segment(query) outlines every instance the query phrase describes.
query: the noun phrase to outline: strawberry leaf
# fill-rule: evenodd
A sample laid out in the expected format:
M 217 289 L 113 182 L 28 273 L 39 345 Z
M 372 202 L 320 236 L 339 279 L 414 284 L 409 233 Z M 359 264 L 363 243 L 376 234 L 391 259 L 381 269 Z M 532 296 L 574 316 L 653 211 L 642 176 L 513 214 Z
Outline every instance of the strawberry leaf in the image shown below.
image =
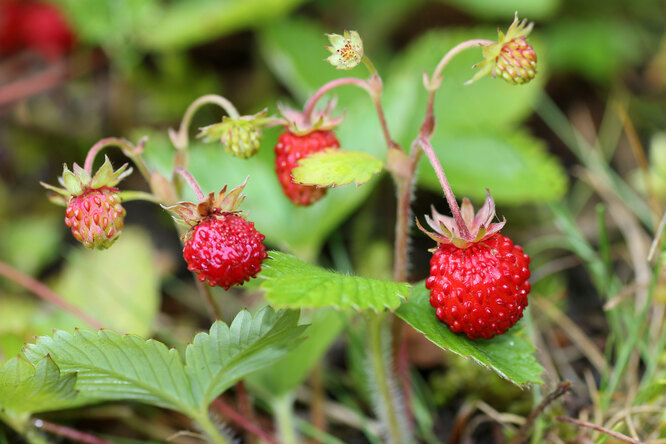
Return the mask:
M 55 410 L 72 405 L 77 393 L 74 387 L 77 375 L 72 373 L 61 375 L 59 368 L 50 357 L 46 356 L 39 360 L 34 365 L 22 357 L 18 356 L 11 359 L 0 369 L 0 418 L 2 414 L 14 418 L 31 413 Z
M 273 364 L 299 342 L 294 339 L 302 333 L 304 326 L 297 326 L 299 313 L 286 311 L 275 312 L 268 306 L 252 317 L 246 310 L 240 313 L 229 327 L 221 321 L 214 323 L 209 333 L 198 334 L 186 351 L 186 365 L 178 352 L 155 340 L 145 340 L 135 335 L 121 335 L 109 330 L 94 332 L 78 330 L 73 334 L 57 330 L 53 337 L 41 336 L 35 344 L 28 345 L 23 354 L 34 364 L 48 354 L 64 374 L 78 373 L 76 387 L 82 394 L 98 401 L 109 400 L 132 400 L 179 411 L 197 419 L 212 400 L 232 384 L 254 371 Z
M 328 149 L 321 152 L 315 153 L 299 161 L 299 166 L 293 169 L 292 176 L 295 182 L 310 185 L 315 185 L 324 187 L 346 185 L 355 181 L 357 186 L 369 181 L 373 175 L 379 173 L 382 168 L 382 161 L 367 153 L 333 149 Z
M 370 309 L 380 311 L 386 308 L 394 309 L 400 305 L 401 299 L 406 299 L 409 292 L 409 284 L 345 275 L 326 270 L 307 263 L 293 256 L 279 252 L 273 251 L 269 253 L 270 260 L 264 262 L 259 277 L 265 280 L 261 285 L 262 289 L 266 291 L 265 297 L 271 304 L 282 307 L 294 308 L 307 307 L 322 307 L 353 308 L 357 310 Z
M 524 338 L 523 331 L 514 327 L 505 334 L 497 336 L 490 340 L 470 340 L 465 335 L 452 333 L 448 327 L 437 319 L 434 308 L 430 306 L 429 300 L 430 294 L 423 282 L 413 287 L 408 301 L 402 304 L 396 311 L 396 315 L 425 335 L 425 337 L 438 346 L 466 358 L 470 358 L 494 371 L 502 377 L 521 387 L 534 383 L 543 384 L 540 376 L 544 370 L 534 357 L 534 346 Z

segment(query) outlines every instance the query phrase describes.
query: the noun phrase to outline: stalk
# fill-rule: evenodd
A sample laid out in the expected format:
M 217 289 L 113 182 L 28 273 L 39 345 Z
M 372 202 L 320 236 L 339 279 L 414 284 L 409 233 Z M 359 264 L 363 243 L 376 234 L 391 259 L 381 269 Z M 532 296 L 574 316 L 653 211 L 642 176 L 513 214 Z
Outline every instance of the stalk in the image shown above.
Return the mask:
M 195 420 L 213 444 L 228 444 L 229 442 L 220 432 L 218 428 L 211 420 L 209 416 L 207 411 L 204 411 L 194 417 Z
M 292 394 L 284 394 L 286 395 L 274 399 L 271 403 L 277 424 L 278 441 L 283 444 L 297 444 L 299 441 L 295 429 L 295 424 L 293 410 L 293 403 L 294 399 Z

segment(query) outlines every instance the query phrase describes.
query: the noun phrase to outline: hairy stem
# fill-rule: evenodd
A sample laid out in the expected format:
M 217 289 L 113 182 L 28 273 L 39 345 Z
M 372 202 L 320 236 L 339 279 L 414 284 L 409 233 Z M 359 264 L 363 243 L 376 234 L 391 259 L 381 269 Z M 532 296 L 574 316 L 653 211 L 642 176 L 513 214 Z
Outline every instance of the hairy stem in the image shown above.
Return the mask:
M 441 165 L 429 141 L 426 138 L 422 137 L 417 140 L 419 144 L 428 157 L 441 185 L 454 218 L 461 231 L 462 236 L 467 240 L 472 240 L 472 237 L 464 221 L 454 194 Z
M 194 192 L 199 202 L 203 202 L 205 200 L 205 196 L 200 186 L 196 180 L 189 171 L 182 167 L 177 167 L 174 169 L 174 173 L 179 175 L 185 179 L 185 180 Z
M 188 148 L 189 142 L 188 134 L 191 121 L 198 109 L 207 104 L 215 104 L 222 108 L 228 115 L 231 119 L 237 119 L 241 115 L 230 101 L 223 96 L 210 94 L 211 95 L 205 95 L 195 100 L 186 110 L 177 133 L 170 133 L 173 145 L 179 150 L 185 150 Z
M 0 261 L 0 276 L 3 276 L 25 288 L 47 302 L 55 305 L 70 313 L 96 329 L 101 329 L 105 327 L 101 322 L 63 299 L 56 293 L 45 285 L 35 279 Z
M 386 353 L 382 338 L 382 331 L 385 318 L 384 314 L 369 313 L 367 316 L 368 326 L 368 335 L 370 358 L 379 401 L 377 407 L 383 424 L 388 430 L 388 441 L 392 444 L 402 444 L 406 443 L 403 417 L 400 416 L 403 410 L 399 404 L 401 401 L 395 394 L 395 390 L 393 390 L 390 383 L 393 379 L 391 372 L 391 366 L 386 363 L 384 357 Z
M 219 398 L 214 400 L 212 405 L 218 412 L 227 417 L 233 422 L 247 431 L 253 434 L 262 440 L 270 444 L 278 444 L 278 441 L 271 435 L 249 420 L 243 415 L 238 412 Z
M 210 438 L 210 442 L 214 444 L 228 444 L 229 442 L 220 432 L 218 428 L 211 420 L 209 416 L 207 410 L 199 414 L 193 418 L 198 424 L 201 428 L 204 433 Z
M 272 405 L 275 418 L 277 425 L 278 439 L 281 444 L 297 444 L 299 441 L 296 433 L 293 410 L 293 398 L 291 394 L 287 394 L 281 397 L 276 398 L 272 401 Z

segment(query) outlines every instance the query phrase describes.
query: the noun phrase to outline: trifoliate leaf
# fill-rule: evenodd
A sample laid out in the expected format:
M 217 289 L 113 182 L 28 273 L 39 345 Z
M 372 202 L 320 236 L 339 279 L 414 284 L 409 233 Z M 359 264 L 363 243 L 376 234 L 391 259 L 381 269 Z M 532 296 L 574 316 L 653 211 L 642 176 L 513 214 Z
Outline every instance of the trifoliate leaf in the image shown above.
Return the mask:
M 37 362 L 48 354 L 65 374 L 78 373 L 76 388 L 83 394 L 97 400 L 132 400 L 176 410 L 195 418 L 216 397 L 230 385 L 254 371 L 274 363 L 299 342 L 295 340 L 305 327 L 297 325 L 298 313 L 286 311 L 274 312 L 269 306 L 253 317 L 245 311 L 240 313 L 229 327 L 219 320 L 211 328 L 210 333 L 197 335 L 186 351 L 187 361 L 185 365 L 178 352 L 155 340 L 145 340 L 135 335 L 121 335 L 109 330 L 94 332 L 78 330 L 73 334 L 58 330 L 52 337 L 42 336 L 33 344 L 28 345 L 24 352 L 29 362 Z
M 274 251 L 269 253 L 270 259 L 262 264 L 262 273 L 258 276 L 266 281 L 260 287 L 266 291 L 265 297 L 268 301 L 277 306 L 293 308 L 308 307 L 327 307 L 382 310 L 386 308 L 391 309 L 397 308 L 402 299 L 406 299 L 409 292 L 409 284 L 345 275 L 326 270 L 302 261 L 295 257 L 284 253 Z
M 382 161 L 367 153 L 333 149 L 328 149 L 321 152 L 315 153 L 299 161 L 299 166 L 293 169 L 292 174 L 294 182 L 308 185 L 327 186 L 336 186 L 345 185 L 355 181 L 358 186 L 370 180 L 373 175 L 379 173 L 382 168 Z
M 489 340 L 482 339 L 470 340 L 465 335 L 452 333 L 447 325 L 439 321 L 429 302 L 430 294 L 423 283 L 414 286 L 408 301 L 402 304 L 396 311 L 396 315 L 425 335 L 425 337 L 438 346 L 466 358 L 470 358 L 494 371 L 502 377 L 521 387 L 533 383 L 543 384 L 540 376 L 544 370 L 535 358 L 533 345 L 526 340 L 516 325 L 505 334 L 497 336 Z

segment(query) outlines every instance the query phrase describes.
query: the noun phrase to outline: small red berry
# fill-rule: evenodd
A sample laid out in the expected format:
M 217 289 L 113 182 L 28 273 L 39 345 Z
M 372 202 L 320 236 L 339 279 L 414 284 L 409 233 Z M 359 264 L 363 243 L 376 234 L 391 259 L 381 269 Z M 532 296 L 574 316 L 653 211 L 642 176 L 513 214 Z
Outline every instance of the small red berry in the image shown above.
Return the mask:
M 326 130 L 317 130 L 301 135 L 288 131 L 280 135 L 275 150 L 276 157 L 275 164 L 276 172 L 284 193 L 294 204 L 306 206 L 314 203 L 322 198 L 325 194 L 327 189 L 318 187 L 293 183 L 292 170 L 298 166 L 298 161 L 313 153 L 320 152 L 327 148 L 339 148 L 340 144 L 333 132 Z
M 265 237 L 255 229 L 253 223 L 234 213 L 224 213 L 203 219 L 189 231 L 183 252 L 189 270 L 197 273 L 199 280 L 213 286 L 220 286 L 227 289 L 235 285 L 241 285 L 257 274 L 261 269 L 261 263 L 267 256 L 266 250 L 263 244 Z
M 482 242 L 476 243 L 466 248 L 459 248 L 452 244 L 441 244 L 431 259 L 430 275 L 426 282 L 426 288 L 431 291 L 430 303 L 435 308 L 438 319 L 446 323 L 454 333 L 463 332 L 471 339 L 482 338 L 489 339 L 506 331 L 522 318 L 522 312 L 528 304 L 527 297 L 531 287 L 529 282 L 530 272 L 528 267 L 530 259 L 520 246 L 514 245 L 510 239 L 498 233 Z
M 118 188 L 110 187 L 86 189 L 81 195 L 71 196 L 65 214 L 65 224 L 71 228 L 73 236 L 87 248 L 105 249 L 110 247 L 119 236 L 124 225 L 125 210 L 122 206 Z
M 495 222 L 495 204 L 488 191 L 485 203 L 476 215 L 469 199 L 464 199 L 456 218 L 445 216 L 432 209 L 432 217 L 425 215 L 426 220 L 434 232 L 427 232 L 417 220 L 418 227 L 438 243 L 430 263 L 430 275 L 426 281 L 426 288 L 430 290 L 430 303 L 436 310 L 436 316 L 455 333 L 464 332 L 470 339 L 483 338 L 488 339 L 504 333 L 517 323 L 528 303 L 527 296 L 531 288 L 528 280 L 530 276 L 529 266 L 530 260 L 521 247 L 516 245 L 508 238 L 499 234 L 499 230 L 505 225 L 505 221 Z

